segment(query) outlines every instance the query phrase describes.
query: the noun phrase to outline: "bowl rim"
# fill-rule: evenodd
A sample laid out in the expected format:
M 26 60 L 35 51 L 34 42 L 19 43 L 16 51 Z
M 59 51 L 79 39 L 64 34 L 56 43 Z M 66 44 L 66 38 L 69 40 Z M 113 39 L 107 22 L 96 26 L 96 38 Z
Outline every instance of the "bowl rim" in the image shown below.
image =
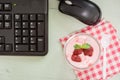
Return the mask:
M 84 70 L 89 68 L 95 65 L 99 60 L 101 53 L 101 48 L 99 43 L 97 39 L 91 35 L 86 33 L 77 33 L 79 34 L 75 34 L 71 36 L 70 36 L 64 45 L 64 56 L 66 60 L 67 63 L 73 68 L 80 70 Z M 67 59 L 66 54 L 66 48 L 67 44 L 71 41 L 70 40 L 77 36 L 79 36 L 80 35 L 85 35 L 90 37 L 95 40 L 98 45 L 99 49 L 99 52 L 98 59 L 90 66 L 82 68 L 77 67 L 70 63 L 71 62 Z

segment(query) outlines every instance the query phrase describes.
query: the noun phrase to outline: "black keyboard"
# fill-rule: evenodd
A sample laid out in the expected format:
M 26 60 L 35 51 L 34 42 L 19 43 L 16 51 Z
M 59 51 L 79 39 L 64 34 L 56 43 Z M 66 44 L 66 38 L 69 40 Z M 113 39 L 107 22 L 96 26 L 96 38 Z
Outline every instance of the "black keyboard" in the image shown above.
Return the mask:
M 48 0 L 0 0 L 0 55 L 23 55 L 30 56 L 28 55 L 38 56 L 42 56 L 47 54 L 48 48 Z

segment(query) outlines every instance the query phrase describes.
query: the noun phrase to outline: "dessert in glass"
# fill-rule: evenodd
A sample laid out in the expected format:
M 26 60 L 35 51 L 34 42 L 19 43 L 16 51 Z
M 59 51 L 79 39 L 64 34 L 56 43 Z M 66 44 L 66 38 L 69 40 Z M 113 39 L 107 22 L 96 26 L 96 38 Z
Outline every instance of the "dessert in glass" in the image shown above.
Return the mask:
M 98 41 L 93 37 L 91 35 L 85 34 L 76 34 L 72 36 L 67 40 L 67 41 L 64 47 L 64 49 L 65 57 L 67 61 L 73 68 L 82 69 L 86 69 L 90 67 L 95 64 L 98 60 L 100 55 L 100 51 L 101 51 Z

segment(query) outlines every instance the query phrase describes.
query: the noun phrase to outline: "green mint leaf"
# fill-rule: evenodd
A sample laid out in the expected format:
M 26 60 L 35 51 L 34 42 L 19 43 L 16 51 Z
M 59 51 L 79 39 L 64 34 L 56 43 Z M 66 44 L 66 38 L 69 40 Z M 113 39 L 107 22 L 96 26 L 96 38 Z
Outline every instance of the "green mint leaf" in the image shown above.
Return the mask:
M 90 48 L 90 44 L 86 43 L 85 43 L 81 46 L 83 50 L 84 49 L 89 49 Z
M 76 49 L 80 49 L 81 47 L 81 45 L 77 44 L 75 44 L 74 47 Z

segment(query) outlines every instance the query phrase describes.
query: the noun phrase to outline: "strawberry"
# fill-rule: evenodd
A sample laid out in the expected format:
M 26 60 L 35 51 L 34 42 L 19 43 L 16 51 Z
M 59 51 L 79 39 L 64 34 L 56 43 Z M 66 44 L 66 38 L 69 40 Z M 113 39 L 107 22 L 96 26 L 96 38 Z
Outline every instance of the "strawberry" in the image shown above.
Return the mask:
M 81 58 L 77 55 L 73 55 L 72 54 L 71 59 L 76 62 L 81 62 Z
M 73 53 L 74 55 L 78 55 L 82 53 L 83 52 L 81 48 L 81 45 L 77 44 L 74 45 L 74 49 Z
M 90 48 L 86 49 L 83 49 L 84 55 L 92 56 L 93 54 L 93 47 L 91 45 Z
M 82 49 L 74 49 L 73 53 L 74 55 L 78 55 L 82 53 L 83 52 Z

